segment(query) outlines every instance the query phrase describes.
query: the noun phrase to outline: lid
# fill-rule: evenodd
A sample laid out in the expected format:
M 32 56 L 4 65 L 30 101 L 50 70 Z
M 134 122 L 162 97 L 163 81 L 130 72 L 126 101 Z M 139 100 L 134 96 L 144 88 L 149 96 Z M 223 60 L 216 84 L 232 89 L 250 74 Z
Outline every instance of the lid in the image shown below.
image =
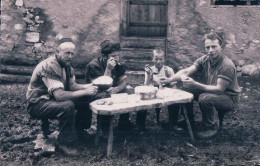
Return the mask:
M 149 86 L 138 86 L 136 87 L 135 88 L 135 92 L 142 93 L 146 93 L 155 92 L 159 89 L 157 87 Z

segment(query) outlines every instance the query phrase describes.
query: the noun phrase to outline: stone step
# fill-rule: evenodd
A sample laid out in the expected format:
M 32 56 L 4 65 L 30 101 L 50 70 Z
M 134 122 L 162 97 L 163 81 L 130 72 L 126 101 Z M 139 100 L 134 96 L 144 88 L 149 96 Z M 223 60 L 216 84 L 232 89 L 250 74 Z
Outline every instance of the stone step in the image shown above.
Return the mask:
M 127 70 L 134 71 L 144 71 L 144 68 L 146 64 L 153 65 L 153 62 L 150 60 L 134 60 L 131 59 L 124 61 L 125 66 L 126 64 Z
M 140 60 L 152 60 L 153 55 L 152 50 L 153 49 L 144 49 L 128 48 L 124 48 L 120 51 L 122 52 L 121 57 L 122 61 L 131 59 Z
M 164 48 L 165 48 L 165 39 L 163 38 L 154 38 L 138 37 L 121 37 L 120 40 L 122 48 L 146 48 L 153 49 L 157 47 Z

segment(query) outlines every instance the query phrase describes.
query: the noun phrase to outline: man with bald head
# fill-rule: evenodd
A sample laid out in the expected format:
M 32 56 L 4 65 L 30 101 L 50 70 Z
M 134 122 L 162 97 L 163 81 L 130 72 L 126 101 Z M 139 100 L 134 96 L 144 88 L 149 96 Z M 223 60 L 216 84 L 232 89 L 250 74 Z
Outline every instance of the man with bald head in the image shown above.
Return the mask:
M 96 94 L 98 89 L 97 87 L 90 84 L 76 84 L 75 79 L 74 71 L 70 64 L 72 60 L 75 56 L 75 46 L 71 39 L 64 39 L 60 40 L 56 53 L 38 64 L 33 72 L 26 96 L 28 103 L 27 109 L 29 114 L 34 118 L 41 119 L 59 119 L 59 126 L 60 130 L 58 140 L 59 145 L 59 149 L 66 153 L 70 155 L 74 155 L 78 153 L 76 149 L 72 146 L 75 141 L 77 141 L 78 137 L 75 127 L 75 121 L 82 121 L 82 119 L 78 120 L 78 117 L 84 118 L 85 113 L 83 109 L 78 109 L 77 113 L 75 109 L 79 103 L 73 102 L 83 97 L 87 99 Z M 85 117 L 90 119 L 92 117 Z

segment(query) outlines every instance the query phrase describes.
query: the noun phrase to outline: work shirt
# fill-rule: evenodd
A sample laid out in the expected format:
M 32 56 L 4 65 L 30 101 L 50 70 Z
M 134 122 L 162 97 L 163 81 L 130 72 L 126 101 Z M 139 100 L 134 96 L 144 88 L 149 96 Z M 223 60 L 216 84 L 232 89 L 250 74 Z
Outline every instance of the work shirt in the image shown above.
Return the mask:
M 217 85 L 217 79 L 220 78 L 225 80 L 229 82 L 229 86 L 228 87 L 225 91 L 224 93 L 230 95 L 238 95 L 241 91 L 241 90 L 238 84 L 236 69 L 234 63 L 227 57 L 223 55 L 216 61 L 212 64 L 208 55 L 204 55 L 195 61 L 194 64 L 199 72 L 203 73 L 202 74 L 203 81 L 208 85 Z
M 153 80 L 151 81 L 152 85 L 158 86 L 158 82 L 160 81 L 160 78 L 166 78 L 164 77 L 168 78 L 174 75 L 174 72 L 172 68 L 168 66 L 164 65 L 163 65 L 161 69 L 160 70 L 160 71 L 154 66 L 151 67 L 152 72 L 154 73 L 152 78 Z M 148 81 L 148 78 L 147 80 L 148 76 L 146 72 L 145 73 L 145 81 Z M 146 85 L 147 83 L 148 82 L 143 83 Z M 174 83 L 176 83 L 175 81 Z
M 90 83 L 95 79 L 99 77 L 104 75 L 106 68 L 107 64 L 107 60 L 109 60 L 105 57 L 98 57 L 94 59 L 87 65 L 85 75 L 86 83 Z M 111 86 L 115 87 L 119 85 L 126 79 L 127 79 L 127 75 L 126 77 L 125 72 L 126 71 L 125 66 L 121 64 L 122 65 L 117 64 L 111 72 L 112 77 L 113 81 L 113 85 Z
M 36 67 L 32 75 L 30 83 L 26 94 L 26 98 L 29 103 L 36 103 L 41 99 L 49 100 L 53 98 L 53 92 L 57 89 L 61 89 L 65 90 L 66 82 L 66 75 L 65 68 L 63 67 L 59 64 L 55 55 L 54 55 L 39 63 Z M 68 73 L 68 78 L 71 85 L 73 81 L 74 83 L 75 81 L 75 77 L 73 68 L 69 67 L 70 71 Z

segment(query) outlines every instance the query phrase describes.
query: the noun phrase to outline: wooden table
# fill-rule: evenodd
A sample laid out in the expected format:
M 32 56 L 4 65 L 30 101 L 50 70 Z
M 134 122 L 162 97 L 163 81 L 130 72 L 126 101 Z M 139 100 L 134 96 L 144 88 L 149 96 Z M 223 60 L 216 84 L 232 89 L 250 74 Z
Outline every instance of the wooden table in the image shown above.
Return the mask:
M 177 89 L 164 88 L 163 90 L 164 98 L 162 99 L 158 98 L 150 100 L 146 100 L 136 101 L 135 95 L 134 94 L 130 95 L 128 95 L 128 102 L 126 103 L 114 103 L 111 105 L 98 105 L 97 102 L 101 100 L 111 101 L 111 98 L 100 99 L 92 102 L 90 105 L 91 110 L 96 114 L 101 115 L 109 115 L 110 118 L 108 143 L 107 150 L 107 154 L 108 158 L 110 156 L 112 152 L 113 142 L 113 125 L 114 115 L 139 111 L 142 110 L 148 110 L 150 109 L 164 107 L 173 104 L 181 104 L 181 108 L 184 114 L 188 128 L 189 134 L 191 138 L 191 139 L 194 143 L 194 139 L 192 131 L 190 125 L 189 119 L 187 115 L 185 104 L 191 102 L 193 99 L 193 94 Z M 100 125 L 98 125 L 98 131 L 96 136 L 95 143 L 97 145 L 99 141 L 99 139 L 101 132 Z

